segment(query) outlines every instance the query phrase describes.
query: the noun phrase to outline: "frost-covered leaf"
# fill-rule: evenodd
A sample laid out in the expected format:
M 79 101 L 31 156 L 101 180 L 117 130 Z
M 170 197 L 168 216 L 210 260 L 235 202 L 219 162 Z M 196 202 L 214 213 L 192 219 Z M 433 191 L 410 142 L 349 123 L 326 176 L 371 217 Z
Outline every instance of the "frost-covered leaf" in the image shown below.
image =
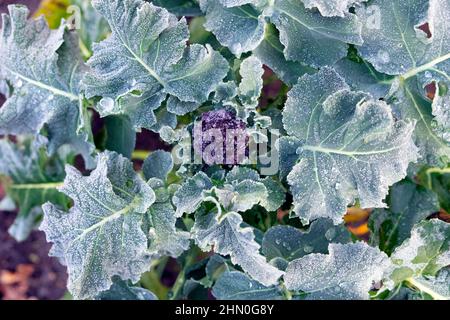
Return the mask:
M 450 157 L 450 148 L 444 131 L 440 128 L 435 128 L 433 115 L 438 117 L 437 121 L 442 121 L 440 112 L 436 113 L 425 95 L 425 86 L 433 82 L 449 87 L 450 59 L 450 44 L 448 36 L 450 32 L 450 5 L 447 1 L 429 0 L 411 0 L 394 2 L 387 0 L 371 1 L 371 5 L 378 6 L 380 23 L 377 28 L 371 23 L 365 24 L 363 30 L 364 45 L 359 49 L 362 56 L 374 65 L 378 71 L 394 75 L 400 75 L 400 81 L 394 85 L 392 92 L 393 97 L 398 103 L 399 114 L 404 119 L 409 119 L 417 121 L 415 136 L 416 143 L 421 151 L 422 161 L 432 165 L 441 165 L 440 157 Z M 372 11 L 360 7 L 358 14 L 362 20 L 366 20 Z M 437 104 L 445 103 L 446 96 L 442 94 L 443 100 L 437 98 Z M 425 23 L 430 33 L 423 32 Z
M 306 9 L 302 3 L 298 0 L 276 0 L 274 6 L 274 13 L 271 19 L 280 32 L 280 41 L 285 46 L 284 53 L 287 59 L 301 62 L 314 67 L 319 67 L 327 65 L 331 65 L 347 55 L 348 46 L 347 43 L 354 44 L 362 44 L 361 31 L 361 23 L 354 14 L 348 13 L 342 18 L 338 17 L 322 17 L 320 13 Z
M 443 140 L 436 127 L 433 123 L 434 122 L 431 102 L 423 95 L 423 91 L 415 78 L 407 80 L 400 82 L 394 84 L 390 95 L 393 102 L 393 108 L 400 118 L 403 119 L 416 122 L 414 133 L 415 144 L 419 147 L 420 157 L 420 162 L 432 165 L 441 165 L 441 160 L 444 156 L 450 158 L 450 144 Z
M 270 177 L 267 177 L 261 181 L 267 189 L 267 197 L 263 199 L 259 204 L 268 211 L 275 211 L 282 206 L 285 201 L 286 196 L 285 195 L 285 191 L 282 185 L 277 181 L 276 181 Z
M 227 210 L 239 212 L 243 212 L 251 209 L 254 205 L 259 204 L 268 198 L 268 193 L 266 188 L 263 183 L 250 180 L 245 180 L 233 185 L 225 185 L 224 188 L 216 188 L 215 192 L 221 204 Z
M 129 118 L 122 116 L 111 115 L 105 118 L 105 126 L 106 132 L 107 137 L 105 143 L 105 147 L 107 150 L 116 152 L 130 159 L 135 148 L 136 142 L 136 134 Z
M 284 179 L 292 170 L 298 160 L 298 155 L 297 151 L 303 143 L 300 140 L 294 137 L 284 136 L 277 140 L 277 148 L 280 155 L 279 159 L 280 161 L 280 177 Z
M 113 277 L 113 283 L 109 290 L 101 292 L 100 294 L 95 297 L 95 300 L 158 300 L 156 296 L 150 291 L 146 289 L 139 287 L 129 285 L 126 280 L 124 281 L 117 277 Z
M 252 4 L 256 6 L 259 4 L 264 2 L 266 0 L 217 0 L 219 3 L 226 7 L 232 7 L 241 6 L 247 4 Z
M 164 181 L 166 180 L 167 176 L 172 170 L 174 165 L 172 155 L 168 152 L 160 150 L 151 153 L 145 160 L 143 166 L 143 171 L 144 175 L 147 180 L 151 178 L 157 178 Z
M 184 115 L 197 109 L 198 109 L 201 104 L 202 103 L 192 102 L 187 102 L 181 101 L 177 98 L 173 96 L 170 96 L 167 101 L 167 111 L 176 115 Z
M 213 288 L 212 293 L 218 300 L 279 300 L 283 298 L 283 294 L 279 288 L 275 286 L 265 286 L 249 277 L 244 273 L 236 271 L 224 272 L 221 277 L 218 279 Z
M 168 255 L 176 258 L 189 248 L 189 243 L 190 235 L 188 232 L 176 230 L 176 220 L 175 211 L 169 202 L 164 203 L 155 203 L 150 209 L 148 213 L 148 217 L 150 225 L 149 234 L 149 251 L 153 254 L 160 256 L 161 255 Z
M 443 91 L 447 91 L 447 87 L 445 90 L 441 89 L 438 84 L 436 94 L 433 101 L 432 106 L 432 113 L 438 126 L 437 130 L 436 130 L 439 134 L 439 130 L 442 134 L 442 138 L 450 144 L 450 94 L 447 92 L 441 92 Z
M 216 187 L 215 192 L 223 206 L 232 211 L 242 212 L 250 209 L 257 203 L 269 211 L 275 211 L 284 203 L 285 197 L 284 189 L 280 183 L 269 177 L 261 179 L 257 171 L 246 167 L 235 166 L 225 177 L 225 185 L 222 187 Z
M 426 52 L 426 34 L 417 28 L 426 21 L 426 15 L 428 8 L 429 0 L 408 0 L 402 1 L 380 0 L 370 2 L 380 11 L 378 16 L 373 16 L 374 12 L 363 7 L 357 9 L 357 14 L 361 21 L 367 21 L 363 25 L 362 34 L 365 43 L 358 49 L 363 58 L 367 60 L 380 72 L 393 75 L 403 74 L 419 65 Z
M 308 294 L 306 299 L 317 299 L 321 300 L 328 299 L 369 299 L 368 293 L 374 281 L 380 281 L 384 271 L 389 265 L 389 260 L 387 256 L 376 248 L 371 247 L 362 242 L 351 244 L 330 244 L 328 249 L 329 255 L 319 253 L 311 254 L 290 262 L 284 278 L 286 286 L 289 290 L 303 291 Z
M 257 47 L 264 37 L 265 20 L 260 11 L 251 5 L 237 4 L 232 7 L 227 7 L 216 0 L 201 0 L 200 4 L 203 11 L 206 15 L 206 19 L 205 28 L 213 33 L 221 44 L 229 48 L 232 53 L 239 55 L 244 52 L 253 50 Z
M 260 59 L 262 63 L 266 65 L 283 81 L 288 85 L 292 85 L 296 83 L 299 77 L 303 76 L 306 73 L 314 73 L 315 69 L 306 66 L 299 62 L 291 61 L 287 61 L 283 54 L 284 48 L 280 41 L 278 31 L 272 24 L 266 25 L 264 38 L 260 45 L 253 51 L 253 54 Z
M 212 189 L 212 183 L 208 176 L 204 172 L 199 172 L 194 176 L 186 181 L 175 193 L 172 201 L 176 208 L 176 216 L 179 217 L 184 213 L 191 213 L 195 212 L 203 201 L 203 192 Z
M 240 227 L 243 221 L 241 216 L 234 212 L 229 212 L 221 217 L 212 212 L 207 214 L 197 214 L 195 224 L 193 228 L 193 236 L 196 242 L 202 250 L 207 250 L 214 246 L 214 252 L 223 255 L 230 255 L 232 263 L 239 265 L 247 273 L 255 280 L 265 285 L 270 285 L 275 284 L 283 272 L 272 266 L 266 261 L 265 257 L 259 253 L 260 245 L 255 241 L 252 229 L 247 227 Z
M 105 38 L 110 31 L 108 24 L 104 18 L 92 7 L 91 1 L 81 0 L 71 0 L 71 3 L 76 6 L 80 9 L 80 16 L 74 16 L 75 19 L 81 19 L 81 21 L 74 21 L 75 23 L 79 22 L 79 26 L 75 25 L 75 27 L 80 27 L 77 29 L 77 33 L 82 41 L 88 52 L 84 52 L 87 58 L 91 55 L 92 47 L 94 43 L 99 42 Z M 77 12 L 71 12 L 75 14 Z
M 2 26 L 0 40 L 1 73 L 14 89 L 12 94 L 0 110 L 0 134 L 37 134 L 46 126 L 49 142 L 49 152 L 53 154 L 63 145 L 71 145 L 73 149 L 82 154 L 88 166 L 92 167 L 94 163 L 90 157 L 95 147 L 88 142 L 89 130 L 85 126 L 84 115 L 79 112 L 83 110 L 83 103 L 80 93 L 80 81 L 87 69 L 80 56 L 78 46 L 78 40 L 75 34 L 69 33 L 64 25 L 56 30 L 50 30 L 43 17 L 33 20 L 27 20 L 29 12 L 26 7 L 12 4 L 9 8 L 9 15 L 3 14 L 2 19 Z
M 214 254 L 214 255 L 210 257 L 206 265 L 205 270 L 207 285 L 209 287 L 219 279 L 223 273 L 230 271 L 231 268 L 227 265 L 227 260 L 221 256 L 217 254 Z
M 166 8 L 170 12 L 178 16 L 196 16 L 201 15 L 201 11 L 196 0 L 151 0 L 151 2 L 158 6 Z
M 138 281 L 142 273 L 146 271 L 149 266 L 150 255 L 147 250 L 147 238 L 142 229 L 142 223 L 143 215 L 155 200 L 155 195 L 153 191 L 134 171 L 130 161 L 115 153 L 106 152 L 99 155 L 97 168 L 88 177 L 84 177 L 73 167 L 67 166 L 64 186 L 59 189 L 74 200 L 74 206 L 67 212 L 61 211 L 58 207 L 50 203 L 43 205 L 44 219 L 40 227 L 46 234 L 48 241 L 53 243 L 50 254 L 59 258 L 67 266 L 69 275 L 68 288 L 76 299 L 84 299 L 96 296 L 100 292 L 109 289 L 112 283 L 112 276 L 118 276 L 124 280 Z
M 387 199 L 388 209 L 376 209 L 370 216 L 370 222 L 372 233 L 372 241 L 378 244 L 381 250 L 389 254 L 399 245 L 405 240 L 410 237 L 413 226 L 417 223 L 425 219 L 435 212 L 439 212 L 439 201 L 435 193 L 409 181 L 402 181 L 393 186 Z
M 448 267 L 443 269 L 435 276 L 421 277 L 414 279 L 413 285 L 422 292 L 431 295 L 433 299 L 446 300 L 450 300 L 450 268 Z
M 228 172 L 225 178 L 225 182 L 229 184 L 234 184 L 248 180 L 258 181 L 260 178 L 259 173 L 255 170 L 247 167 L 239 166 L 234 166 L 232 170 Z
M 17 241 L 21 241 L 25 240 L 36 225 L 42 213 L 40 206 L 49 201 L 62 207 L 67 207 L 68 201 L 64 195 L 55 189 L 64 179 L 65 174 L 63 160 L 56 156 L 49 158 L 43 149 L 41 149 L 37 142 L 33 143 L 29 143 L 21 147 L 5 140 L 0 140 L 0 176 L 8 176 L 8 180 L 5 181 L 6 192 L 13 203 L 17 203 L 19 210 L 18 216 L 8 231 Z
M 282 258 L 288 261 L 291 261 L 311 253 L 328 253 L 328 245 L 331 243 L 346 243 L 351 242 L 351 235 L 344 225 L 335 226 L 330 219 L 319 219 L 312 222 L 308 230 L 302 231 L 296 228 L 289 226 L 276 226 L 271 228 L 265 233 L 262 245 L 263 252 L 267 259 L 271 260 L 277 258 Z
M 384 207 L 383 201 L 388 191 L 388 187 L 404 177 L 409 163 L 417 160 L 417 149 L 412 141 L 413 124 L 395 120 L 390 107 L 383 101 L 375 100 L 365 93 L 348 91 L 345 83 L 333 69 L 325 68 L 313 76 L 308 75 L 299 79 L 299 83 L 289 92 L 283 115 L 283 120 L 286 131 L 297 138 L 301 143 L 297 150 L 298 160 L 288 177 L 294 199 L 294 210 L 304 222 L 321 217 L 331 218 L 335 224 L 340 224 L 348 206 L 358 198 L 363 208 Z
M 335 69 L 339 74 L 348 83 L 352 90 L 359 91 L 363 91 L 369 93 L 376 98 L 384 98 L 389 92 L 393 81 L 393 77 L 385 74 L 380 73 L 373 68 L 370 64 L 363 60 L 359 63 L 358 63 L 346 58 L 337 62 L 334 66 Z
M 403 244 L 396 249 L 391 256 L 392 264 L 391 268 L 385 272 L 385 284 L 389 289 L 409 278 L 417 278 L 423 276 L 435 276 L 438 271 L 444 267 L 450 265 L 450 224 L 437 219 L 433 219 L 428 221 L 424 221 L 416 225 L 411 232 L 411 237 L 403 242 Z
M 252 56 L 242 61 L 240 68 L 240 74 L 242 78 L 239 87 L 239 96 L 241 101 L 245 106 L 250 107 L 256 108 L 258 104 L 259 99 L 263 86 L 263 79 L 262 79 L 264 72 L 263 66 L 260 60 L 256 56 Z
M 307 9 L 317 8 L 323 16 L 330 17 L 338 16 L 343 17 L 349 12 L 349 8 L 357 4 L 368 1 L 369 0 L 302 0 L 302 1 Z
M 364 43 L 360 48 L 361 55 L 375 66 L 377 70 L 386 74 L 412 76 L 418 72 L 428 71 L 442 73 L 449 72 L 450 44 L 448 37 L 450 28 L 449 18 L 450 6 L 447 1 L 431 0 L 409 0 L 401 1 L 378 0 L 370 2 L 370 6 L 376 6 L 379 13 L 374 19 L 372 10 L 361 8 L 356 11 L 362 21 L 368 21 L 363 26 L 363 35 Z M 418 28 L 427 22 L 431 33 L 431 38 L 427 40 L 427 33 Z
M 206 101 L 209 95 L 226 75 L 228 68 L 226 60 L 209 46 L 205 47 L 195 44 L 185 47 L 189 36 L 185 17 L 178 21 L 174 15 L 163 9 L 141 0 L 94 0 L 93 5 L 109 23 L 112 33 L 106 40 L 94 46 L 94 54 L 88 62 L 94 71 L 83 80 L 88 98 L 96 96 L 103 97 L 98 106 L 101 115 L 124 113 L 130 117 L 136 129 L 145 128 L 150 129 L 156 122 L 153 111 L 159 107 L 167 94 L 173 95 L 182 101 L 200 103 Z

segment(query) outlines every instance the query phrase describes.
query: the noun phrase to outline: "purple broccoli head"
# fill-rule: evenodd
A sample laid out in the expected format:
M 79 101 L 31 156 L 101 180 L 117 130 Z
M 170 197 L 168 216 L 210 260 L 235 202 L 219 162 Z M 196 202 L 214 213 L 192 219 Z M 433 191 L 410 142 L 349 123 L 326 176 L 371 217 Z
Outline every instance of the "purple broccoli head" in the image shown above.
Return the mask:
M 194 145 L 196 154 L 201 156 L 203 160 L 209 165 L 216 164 L 228 164 L 232 165 L 241 164 L 248 155 L 248 147 L 249 137 L 246 128 L 246 123 L 236 117 L 234 113 L 224 110 L 206 112 L 202 116 L 201 121 L 196 123 L 194 130 Z

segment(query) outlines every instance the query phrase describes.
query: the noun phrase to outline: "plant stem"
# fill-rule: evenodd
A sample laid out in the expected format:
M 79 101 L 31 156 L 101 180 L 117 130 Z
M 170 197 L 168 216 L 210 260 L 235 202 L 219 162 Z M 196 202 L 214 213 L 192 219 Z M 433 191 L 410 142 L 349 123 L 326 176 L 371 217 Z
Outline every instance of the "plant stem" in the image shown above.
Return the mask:
M 142 160 L 142 161 L 146 159 L 151 153 L 150 151 L 142 150 L 134 150 L 132 154 L 132 159 L 135 160 Z
M 16 190 L 20 190 L 39 189 L 55 189 L 59 187 L 63 186 L 64 182 L 56 182 L 52 183 L 46 183 L 26 184 L 14 184 L 9 188 Z
M 449 53 L 445 55 L 437 58 L 428 63 L 413 69 L 404 74 L 402 77 L 405 80 L 410 78 L 433 67 L 438 64 L 450 59 L 450 53 Z
M 426 169 L 426 173 L 428 182 L 428 187 L 431 191 L 433 186 L 431 174 L 443 174 L 450 173 L 450 168 L 440 169 L 442 168 L 431 168 L 427 170 Z
M 449 300 L 449 298 L 442 295 L 434 291 L 430 288 L 419 282 L 413 278 L 408 278 L 406 281 L 407 283 L 423 292 L 428 294 L 429 295 L 435 300 Z
M 187 268 L 191 266 L 196 261 L 197 253 L 197 249 L 192 247 L 192 251 L 187 254 L 183 267 L 183 268 L 178 275 L 178 276 L 173 287 L 172 288 L 169 300 L 176 300 L 180 294 L 183 288 L 186 281 L 186 274 Z

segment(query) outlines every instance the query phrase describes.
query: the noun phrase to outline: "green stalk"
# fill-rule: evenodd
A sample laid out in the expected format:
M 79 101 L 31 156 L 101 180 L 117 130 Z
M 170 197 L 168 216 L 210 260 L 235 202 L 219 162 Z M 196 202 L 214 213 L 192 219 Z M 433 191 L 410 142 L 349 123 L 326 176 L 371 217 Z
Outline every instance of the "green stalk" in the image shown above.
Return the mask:
M 196 260 L 197 254 L 198 253 L 196 248 L 192 248 L 190 252 L 187 255 L 184 262 L 183 268 L 179 273 L 174 285 L 171 290 L 169 299 L 172 300 L 176 300 L 182 291 L 182 290 L 187 279 L 186 278 L 187 269 L 193 264 L 194 264 Z
M 413 278 L 408 278 L 406 281 L 408 284 L 423 292 L 428 294 L 429 295 L 435 300 L 449 300 L 449 298 L 442 295 L 434 291 L 430 288 L 419 282 Z

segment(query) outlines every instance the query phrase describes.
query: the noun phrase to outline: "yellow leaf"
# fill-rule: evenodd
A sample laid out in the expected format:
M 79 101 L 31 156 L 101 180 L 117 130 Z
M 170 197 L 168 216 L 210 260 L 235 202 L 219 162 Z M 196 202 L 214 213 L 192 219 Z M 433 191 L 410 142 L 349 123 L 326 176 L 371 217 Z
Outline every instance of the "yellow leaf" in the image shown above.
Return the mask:
M 70 4 L 70 0 L 43 0 L 34 15 L 36 17 L 43 15 L 49 24 L 50 28 L 55 29 L 59 27 L 62 18 L 66 18 L 70 15 L 67 12 L 67 8 Z

